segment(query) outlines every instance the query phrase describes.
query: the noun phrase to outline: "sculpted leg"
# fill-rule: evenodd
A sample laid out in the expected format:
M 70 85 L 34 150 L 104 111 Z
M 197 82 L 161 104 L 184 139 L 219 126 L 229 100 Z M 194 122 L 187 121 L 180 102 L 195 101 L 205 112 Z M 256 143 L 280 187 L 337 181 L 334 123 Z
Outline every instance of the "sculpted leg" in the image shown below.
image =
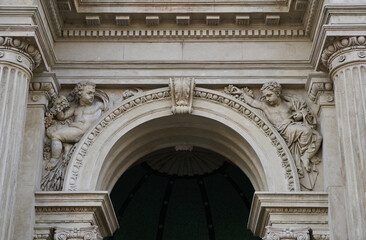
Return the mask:
M 48 171 L 54 169 L 63 152 L 63 143 L 73 143 L 77 142 L 80 137 L 84 133 L 81 129 L 73 127 L 68 127 L 66 128 L 60 129 L 54 132 L 51 137 L 51 142 L 52 140 L 51 147 L 51 158 L 49 162 L 46 167 Z

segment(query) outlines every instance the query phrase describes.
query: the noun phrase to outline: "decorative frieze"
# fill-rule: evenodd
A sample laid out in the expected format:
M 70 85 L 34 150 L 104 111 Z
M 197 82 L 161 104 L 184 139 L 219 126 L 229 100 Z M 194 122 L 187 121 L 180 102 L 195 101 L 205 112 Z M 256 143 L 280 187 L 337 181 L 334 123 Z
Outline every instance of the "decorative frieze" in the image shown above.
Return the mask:
M 110 29 L 106 30 L 98 29 L 68 29 L 64 28 L 62 32 L 62 37 L 69 38 L 97 38 L 101 37 L 105 38 L 132 39 L 137 38 L 141 39 L 158 38 L 175 38 L 179 37 L 181 38 L 196 39 L 219 38 L 239 38 L 243 39 L 258 38 L 275 38 L 282 37 L 301 38 L 306 37 L 305 30 L 301 29 L 236 29 L 232 28 L 210 29 L 143 29 Z M 158 24 L 158 19 L 152 19 L 146 24 Z M 155 25 L 147 25 L 150 26 L 157 26 Z M 154 20 L 157 23 L 153 23 Z
M 59 227 L 55 228 L 54 239 L 55 240 L 100 240 L 104 239 L 100 236 L 97 226 L 90 226 L 92 227 L 76 228 L 67 228 Z
M 186 26 L 190 25 L 190 16 L 176 16 L 176 21 L 177 25 Z
M 86 16 L 85 19 L 87 25 L 90 26 L 99 26 L 101 24 L 99 16 Z
M 130 16 L 117 16 L 115 17 L 116 23 L 119 26 L 129 26 L 131 22 Z
M 310 234 L 313 236 L 319 236 L 329 237 L 328 214 L 328 195 L 324 193 L 268 193 L 270 192 L 263 193 L 257 192 L 254 196 L 250 215 L 248 223 L 248 228 L 257 236 L 259 236 L 266 240 L 270 240 L 274 239 L 278 240 L 318 239 L 316 238 L 297 238 L 300 236 L 310 236 L 306 234 Z M 308 232 L 309 228 L 313 230 Z M 279 238 L 273 238 L 277 236 Z
M 246 26 L 250 24 L 250 17 L 249 15 L 246 15 L 242 16 L 236 16 L 236 24 L 240 26 Z
M 262 240 L 310 240 L 310 236 L 309 231 L 310 233 L 310 228 L 279 228 L 268 226 L 266 228 L 267 231 L 265 236 Z
M 270 26 L 274 26 L 279 25 L 280 21 L 280 16 L 278 15 L 267 15 L 265 21 L 266 25 Z
M 35 226 L 35 235 L 40 237 L 34 239 L 39 239 L 43 235 L 45 236 L 49 233 L 54 236 L 53 240 L 75 240 L 73 239 L 91 240 L 102 239 L 99 237 L 104 237 L 111 236 L 118 226 L 117 220 L 114 213 L 113 207 L 107 192 L 98 191 L 100 192 L 40 192 L 35 194 L 36 205 L 35 206 L 36 213 Z

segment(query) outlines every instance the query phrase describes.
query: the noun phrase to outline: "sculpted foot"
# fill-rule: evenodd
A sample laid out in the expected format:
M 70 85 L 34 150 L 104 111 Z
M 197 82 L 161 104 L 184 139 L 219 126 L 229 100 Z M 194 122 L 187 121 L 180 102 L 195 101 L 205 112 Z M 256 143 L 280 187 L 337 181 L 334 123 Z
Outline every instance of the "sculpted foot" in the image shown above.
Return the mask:
M 302 157 L 301 159 L 304 165 L 304 167 L 307 172 L 311 172 L 310 160 L 308 158 Z
M 46 166 L 46 170 L 50 171 L 54 169 L 56 167 L 58 160 L 57 158 L 51 158 L 47 165 Z

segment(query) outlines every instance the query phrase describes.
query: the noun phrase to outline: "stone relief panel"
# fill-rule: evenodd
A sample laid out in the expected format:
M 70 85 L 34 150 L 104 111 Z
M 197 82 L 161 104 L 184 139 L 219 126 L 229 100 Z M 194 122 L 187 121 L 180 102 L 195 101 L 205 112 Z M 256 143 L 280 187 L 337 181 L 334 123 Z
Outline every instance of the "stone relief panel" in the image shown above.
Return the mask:
M 114 105 L 142 91 L 139 89 L 124 91 L 120 97 L 116 101 L 112 102 L 107 93 L 101 90 L 97 89 L 95 84 L 91 82 L 79 82 L 71 92 L 66 95 L 53 95 L 51 101 L 45 115 L 46 138 L 44 150 L 44 173 L 41 182 L 41 186 L 42 190 L 61 190 L 63 184 L 64 176 L 68 163 L 77 143 L 87 131 L 102 115 Z
M 282 94 L 282 88 L 280 84 L 276 82 L 266 82 L 260 90 L 262 95 L 259 101 L 254 98 L 253 91 L 248 88 L 240 88 L 230 85 L 224 89 L 225 93 L 232 95 L 256 109 L 269 120 L 284 139 L 294 159 L 302 187 L 311 191 L 314 187 L 319 173 L 316 165 L 320 164 L 320 160 L 316 155 L 320 147 L 322 141 L 322 137 L 316 129 L 317 123 L 315 116 L 312 114 L 305 101 L 292 96 L 286 96 Z

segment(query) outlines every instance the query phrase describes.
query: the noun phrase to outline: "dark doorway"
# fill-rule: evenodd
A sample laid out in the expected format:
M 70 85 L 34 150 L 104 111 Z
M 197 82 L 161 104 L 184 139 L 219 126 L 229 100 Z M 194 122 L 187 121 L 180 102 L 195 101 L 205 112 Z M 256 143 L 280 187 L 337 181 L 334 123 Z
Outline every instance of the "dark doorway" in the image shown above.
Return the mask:
M 137 164 L 126 171 L 117 182 L 110 194 L 120 227 L 113 235 L 113 240 L 247 240 L 258 239 L 246 228 L 254 190 L 249 180 L 241 170 L 231 163 L 224 157 L 214 152 L 202 148 L 185 146 L 179 146 L 175 148 L 167 148 L 150 153 L 141 159 Z

